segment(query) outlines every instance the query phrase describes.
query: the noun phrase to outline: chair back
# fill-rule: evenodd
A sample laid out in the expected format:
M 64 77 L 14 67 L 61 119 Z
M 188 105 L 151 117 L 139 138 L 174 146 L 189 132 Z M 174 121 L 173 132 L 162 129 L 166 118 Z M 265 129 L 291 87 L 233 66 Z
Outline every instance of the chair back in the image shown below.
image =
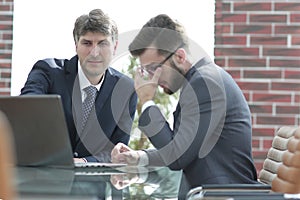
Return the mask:
M 272 181 L 274 180 L 277 175 L 278 168 L 282 163 L 282 158 L 283 154 L 287 151 L 287 146 L 289 139 L 293 137 L 296 127 L 295 127 L 284 126 L 279 129 L 278 129 L 272 142 L 272 146 L 269 150 L 267 154 L 267 158 L 265 160 L 263 164 L 263 169 L 260 171 L 259 176 L 259 181 L 263 183 L 271 185 Z

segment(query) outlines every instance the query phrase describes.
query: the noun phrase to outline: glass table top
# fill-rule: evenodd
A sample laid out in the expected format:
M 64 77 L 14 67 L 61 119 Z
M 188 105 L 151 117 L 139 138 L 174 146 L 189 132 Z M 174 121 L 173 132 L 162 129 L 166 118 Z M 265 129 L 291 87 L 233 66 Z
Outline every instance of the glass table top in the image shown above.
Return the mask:
M 18 199 L 142 199 L 177 199 L 181 177 L 181 171 L 173 171 L 165 167 L 128 167 L 110 168 L 106 167 L 102 168 L 86 168 L 66 169 L 31 167 L 16 167 L 16 175 L 15 184 L 17 188 Z

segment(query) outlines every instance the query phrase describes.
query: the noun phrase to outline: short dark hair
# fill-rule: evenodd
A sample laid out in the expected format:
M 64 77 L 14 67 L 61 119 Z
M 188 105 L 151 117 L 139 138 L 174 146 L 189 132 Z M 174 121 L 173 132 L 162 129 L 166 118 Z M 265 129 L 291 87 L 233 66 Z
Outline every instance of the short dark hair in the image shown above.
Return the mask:
M 118 40 L 118 31 L 116 23 L 106 14 L 100 9 L 95 9 L 91 11 L 90 11 L 88 15 L 82 15 L 76 19 L 73 31 L 73 37 L 76 44 L 81 36 L 84 35 L 88 32 L 98 32 L 103 34 L 107 36 L 111 36 L 114 42 Z
M 152 18 L 145 24 L 129 46 L 129 50 L 132 55 L 136 57 L 141 55 L 148 47 L 152 47 L 157 48 L 159 53 L 163 55 L 169 54 L 177 49 L 178 47 L 182 47 L 188 49 L 188 40 L 185 31 L 184 27 L 176 21 L 171 19 L 168 15 L 164 14 L 160 14 Z

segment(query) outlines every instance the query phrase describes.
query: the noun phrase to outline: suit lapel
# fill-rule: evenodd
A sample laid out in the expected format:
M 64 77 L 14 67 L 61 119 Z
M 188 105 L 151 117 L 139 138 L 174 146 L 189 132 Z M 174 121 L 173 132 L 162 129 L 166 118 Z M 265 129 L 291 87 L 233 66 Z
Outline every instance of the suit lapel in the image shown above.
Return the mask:
M 95 101 L 97 115 L 99 114 L 103 106 L 107 100 L 110 95 L 111 97 L 111 94 L 113 90 L 117 80 L 113 75 L 110 69 L 108 69 L 105 74 L 105 78 L 103 84 L 100 89 L 99 93 L 96 99 L 96 103 Z

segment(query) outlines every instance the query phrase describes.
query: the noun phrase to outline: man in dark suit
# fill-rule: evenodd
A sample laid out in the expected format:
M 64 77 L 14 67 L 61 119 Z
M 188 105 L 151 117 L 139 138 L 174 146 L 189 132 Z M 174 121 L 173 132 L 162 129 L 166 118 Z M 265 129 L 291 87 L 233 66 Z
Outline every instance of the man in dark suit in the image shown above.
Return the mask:
M 167 15 L 158 15 L 146 23 L 130 45 L 129 49 L 132 55 L 139 58 L 141 65 L 135 75 L 135 88 L 142 106 L 142 113 L 139 119 L 139 127 L 148 137 L 156 149 L 140 151 L 135 151 L 123 144 L 117 144 L 112 152 L 112 162 L 126 162 L 130 164 L 151 165 L 165 165 L 174 170 L 183 170 L 184 177 L 188 185 L 187 189 L 205 184 L 230 183 L 257 183 L 257 177 L 252 156 L 251 137 L 251 115 L 246 101 L 239 87 L 227 72 L 212 62 L 201 48 L 195 55 L 190 52 L 188 39 L 182 26 Z M 154 104 L 153 99 L 158 86 L 162 87 L 165 93 L 172 94 L 180 89 L 180 94 L 174 117 L 174 125 L 172 130 L 159 108 Z M 190 59 L 197 56 L 195 62 Z
M 132 123 L 136 108 L 137 98 L 131 79 L 109 66 L 118 44 L 118 30 L 116 24 L 105 14 L 99 9 L 91 10 L 88 15 L 83 15 L 77 18 L 73 32 L 77 55 L 70 59 L 46 59 L 36 62 L 33 67 L 24 86 L 21 91 L 21 95 L 44 94 L 59 94 L 61 97 L 74 155 L 74 162 L 106 162 L 110 161 L 110 152 L 114 145 L 120 142 L 128 144 Z M 83 106 L 88 98 L 95 99 L 88 103 L 90 112 L 83 110 Z M 91 98 L 85 88 L 91 88 L 94 92 Z M 84 117 L 83 113 L 87 113 Z

